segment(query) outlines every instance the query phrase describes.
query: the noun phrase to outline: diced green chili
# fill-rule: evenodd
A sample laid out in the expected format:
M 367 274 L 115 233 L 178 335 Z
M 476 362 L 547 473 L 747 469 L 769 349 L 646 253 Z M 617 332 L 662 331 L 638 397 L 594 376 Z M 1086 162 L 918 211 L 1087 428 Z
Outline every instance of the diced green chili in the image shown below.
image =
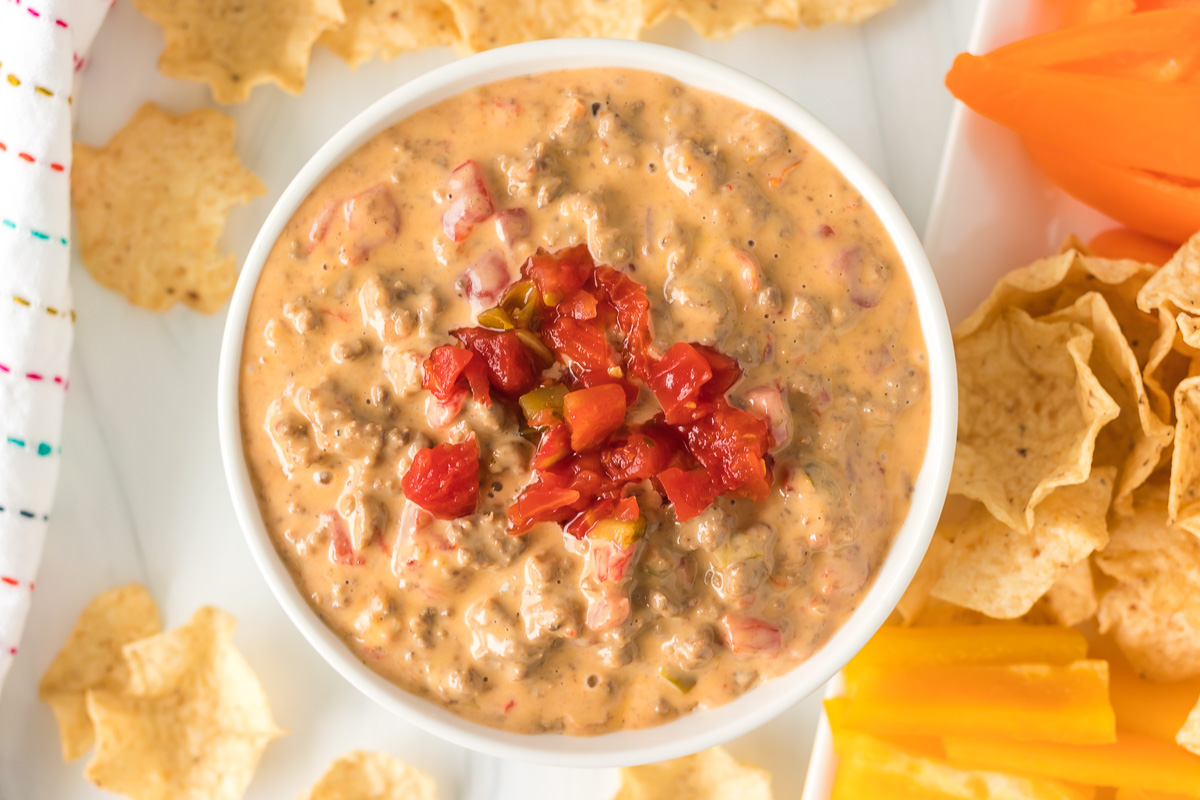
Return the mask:
M 477 320 L 478 324 L 486 328 L 506 331 L 515 329 L 516 325 L 509 313 L 502 308 L 498 307 L 494 307 L 483 311 L 478 315 Z
M 533 390 L 521 396 L 518 401 L 526 419 L 532 422 L 548 412 L 558 421 L 563 421 L 563 402 L 568 391 L 566 387 L 560 384 L 554 384 Z

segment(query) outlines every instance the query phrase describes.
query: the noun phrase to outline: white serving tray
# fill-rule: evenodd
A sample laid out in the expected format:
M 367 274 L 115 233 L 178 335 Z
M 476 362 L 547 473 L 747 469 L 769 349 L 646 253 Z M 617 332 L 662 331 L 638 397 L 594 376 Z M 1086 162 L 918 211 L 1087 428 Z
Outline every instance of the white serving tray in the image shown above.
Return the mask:
M 1067 236 L 1074 234 L 1085 240 L 1117 223 L 1066 195 L 1036 169 L 1016 134 L 956 103 L 923 242 L 946 303 L 951 325 L 956 324 L 984 299 L 1000 276 L 1057 250 Z M 970 52 L 980 54 L 1047 29 L 1047 20 L 1039 14 L 1046 4 L 1037 0 L 981 0 L 968 47 Z M 828 800 L 837 764 L 828 720 L 822 710 L 801 800 Z M 827 684 L 826 697 L 838 696 L 842 690 L 840 677 Z

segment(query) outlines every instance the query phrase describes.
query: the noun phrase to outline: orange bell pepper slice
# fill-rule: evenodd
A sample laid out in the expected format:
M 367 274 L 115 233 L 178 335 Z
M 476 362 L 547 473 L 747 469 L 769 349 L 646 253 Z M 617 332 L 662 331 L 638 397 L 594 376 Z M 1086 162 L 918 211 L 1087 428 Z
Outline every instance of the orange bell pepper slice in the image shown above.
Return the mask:
M 1200 175 L 1200 81 L 1154 80 L 1072 71 L 1092 69 L 1140 74 L 1162 69 L 1158 62 L 1195 65 L 1200 58 L 1200 10 L 1169 10 L 1143 13 L 1105 23 L 1057 31 L 1016 42 L 985 56 L 960 54 L 946 78 L 946 85 L 958 99 L 979 113 L 1025 136 L 1091 159 L 1200 180 Z
M 958 664 L 1017 664 L 1028 663 L 1067 664 L 1087 658 L 1088 644 L 1083 634 L 1076 629 L 1062 626 L 1016 624 L 932 627 L 928 628 L 905 628 L 893 626 L 881 628 L 846 668 L 848 672 L 860 666 L 936 666 Z
M 964 767 L 987 770 L 1014 771 L 1066 781 L 1086 784 L 1182 794 L 1191 797 L 1200 797 L 1200 757 L 1177 746 L 1122 730 L 1113 744 L 1083 745 L 1043 742 L 1022 742 L 1000 739 L 946 737 L 947 760 Z
M 1200 182 L 1168 177 L 1141 170 L 1115 166 L 1074 154 L 1048 144 L 1026 138 L 1025 145 L 1037 166 L 1056 184 L 1070 195 L 1134 230 L 1168 243 L 1182 244 L 1200 229 Z M 1193 134 L 1199 142 L 1200 134 Z M 1200 97 L 1196 106 L 1200 110 Z
M 1114 742 L 1115 719 L 1108 692 L 1108 663 L 1101 660 L 1085 660 L 1066 665 L 973 665 L 902 667 L 864 667 L 856 671 L 853 685 L 848 685 L 849 703 L 845 709 L 844 724 L 849 729 L 879 735 L 939 736 L 944 735 L 1005 737 L 1082 744 Z
M 1061 15 L 1060 23 L 1061 27 L 1071 27 L 1105 21 L 1129 15 L 1137 11 L 1137 6 L 1134 0 L 1065 0 L 1058 1 Z
M 1072 786 L 1058 781 L 956 768 L 939 759 L 933 759 L 907 752 L 884 741 L 861 733 L 846 732 L 834 739 L 839 761 L 830 800 L 1089 800 L 1095 793 L 1093 788 Z
M 1172 258 L 1176 250 L 1176 246 L 1148 236 L 1128 228 L 1119 227 L 1109 229 L 1096 234 L 1087 244 L 1087 249 L 1091 254 L 1102 258 L 1115 259 L 1128 259 L 1161 267 Z
M 934 758 L 945 758 L 944 746 L 940 737 L 932 736 L 889 735 L 875 737 L 908 752 Z M 823 703 L 827 719 L 836 742 L 849 730 L 844 722 L 851 702 L 847 697 L 826 698 Z
M 1141 679 L 1130 666 L 1115 660 L 1110 663 L 1110 693 L 1119 728 L 1155 738 L 1174 744 L 1176 735 L 1184 725 L 1191 710 L 1200 698 L 1200 678 L 1169 684 L 1155 683 Z
M 1118 788 L 1114 796 L 1114 800 L 1191 800 L 1190 796 L 1171 793 L 1155 792 L 1138 789 Z

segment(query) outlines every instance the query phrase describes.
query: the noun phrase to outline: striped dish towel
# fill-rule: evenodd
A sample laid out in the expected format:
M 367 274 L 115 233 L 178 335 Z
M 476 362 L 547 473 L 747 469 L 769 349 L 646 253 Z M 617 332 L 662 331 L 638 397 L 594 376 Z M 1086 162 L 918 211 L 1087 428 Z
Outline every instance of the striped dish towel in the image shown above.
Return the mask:
M 16 654 L 34 589 L 34 583 L 58 477 L 62 412 L 69 381 L 67 371 L 75 318 L 68 279 L 70 244 L 71 99 L 76 71 L 83 66 L 83 57 L 109 7 L 109 0 L 0 0 L 0 687 Z

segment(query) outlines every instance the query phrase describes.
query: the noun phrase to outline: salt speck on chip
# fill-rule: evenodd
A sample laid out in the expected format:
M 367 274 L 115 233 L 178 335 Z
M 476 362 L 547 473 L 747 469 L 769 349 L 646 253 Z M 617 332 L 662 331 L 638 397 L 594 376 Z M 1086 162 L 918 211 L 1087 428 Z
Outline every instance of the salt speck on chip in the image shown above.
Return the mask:
M 187 625 L 128 645 L 123 650 L 130 678 L 124 690 L 91 690 L 87 696 L 88 711 L 95 724 L 97 749 L 84 774 L 97 787 L 137 800 L 238 800 L 242 797 L 265 747 L 284 732 L 274 723 L 262 684 L 232 642 L 235 619 L 217 608 L 205 607 L 196 612 Z
M 435 800 L 437 796 L 434 781 L 423 772 L 389 754 L 378 752 L 356 751 L 336 759 L 319 780 L 300 800 Z
M 342 24 L 344 17 L 339 0 L 259 0 L 253 3 L 242 0 L 133 0 L 138 10 L 161 27 L 165 42 L 158 64 L 159 71 L 168 77 L 209 84 L 215 101 L 223 104 L 240 103 L 247 100 L 255 86 L 270 82 L 295 95 L 303 90 L 313 44 L 323 32 Z
M 86 693 L 94 689 L 118 691 L 127 683 L 128 672 L 122 652 L 125 645 L 159 633 L 161 628 L 158 610 L 146 589 L 139 583 L 108 590 L 94 598 L 82 612 L 66 642 L 43 676 L 39 686 L 39 697 L 52 708 L 58 723 L 63 756 L 66 761 L 77 759 L 90 749 L 94 742 L 93 724 L 87 713 Z
M 1056 487 L 1084 482 L 1090 472 L 1096 437 L 1100 429 L 1118 415 L 1119 409 L 1088 366 L 1094 339 L 1092 332 L 1077 323 L 1037 321 L 1020 309 L 1007 308 L 986 325 L 965 335 L 955 333 L 959 388 L 958 441 L 949 491 L 983 502 L 995 518 L 1016 531 L 1028 531 L 1034 520 L 1034 510 Z
M 179 301 L 207 314 L 217 311 L 229 297 L 236 281 L 236 262 L 233 255 L 222 255 L 216 247 L 230 209 L 266 192 L 257 177 L 243 168 L 234 150 L 234 120 L 215 110 L 206 108 L 176 117 L 147 102 L 102 149 L 76 143 L 72 179 L 72 195 L 82 262 L 96 281 L 125 295 L 133 304 L 161 312 Z

